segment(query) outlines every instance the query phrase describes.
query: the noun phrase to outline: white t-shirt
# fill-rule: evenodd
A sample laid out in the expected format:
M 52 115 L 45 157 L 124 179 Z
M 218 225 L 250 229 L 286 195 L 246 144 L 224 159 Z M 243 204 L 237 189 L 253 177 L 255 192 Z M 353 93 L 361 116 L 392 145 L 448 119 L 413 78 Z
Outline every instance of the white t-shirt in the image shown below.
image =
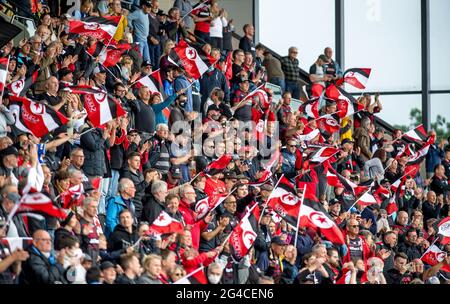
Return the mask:
M 210 37 L 221 38 L 223 38 L 223 27 L 226 27 L 228 24 L 227 20 L 223 17 L 217 17 L 211 21 L 210 26 Z

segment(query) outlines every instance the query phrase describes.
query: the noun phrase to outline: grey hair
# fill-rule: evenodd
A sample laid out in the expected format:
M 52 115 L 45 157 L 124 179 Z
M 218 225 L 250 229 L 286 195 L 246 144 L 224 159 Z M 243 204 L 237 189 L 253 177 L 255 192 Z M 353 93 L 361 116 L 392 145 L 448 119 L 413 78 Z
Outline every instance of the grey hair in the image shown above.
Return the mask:
M 318 252 L 320 248 L 325 248 L 326 250 L 326 246 L 323 244 L 317 244 L 313 246 L 311 252 L 314 254 Z
M 84 155 L 84 153 L 83 149 L 76 147 L 78 148 L 74 148 L 70 153 L 70 157 L 72 157 L 76 152 L 81 151 L 83 152 Z
M 208 266 L 207 273 L 208 274 L 210 274 L 211 270 L 214 269 L 220 269 L 222 273 L 223 271 L 223 267 L 218 263 L 214 262 L 212 263 Z
M 365 117 L 361 122 L 361 127 L 366 130 L 370 129 L 369 128 L 369 126 L 371 122 L 369 118 L 367 117 Z
M 118 186 L 118 189 L 119 193 L 123 192 L 130 183 L 133 183 L 131 179 L 127 178 L 124 178 L 120 179 Z
M 288 50 L 289 53 L 293 51 L 294 50 L 298 50 L 298 48 L 294 46 L 291 46 Z
M 185 197 L 185 193 L 188 191 L 185 189 L 189 187 L 193 189 L 193 187 L 189 184 L 182 186 L 179 190 L 180 197 L 183 198 Z
M 82 175 L 83 174 L 80 170 L 73 168 L 71 168 L 67 170 L 71 179 L 73 177 L 76 176 L 74 175 L 78 173 Z
M 91 197 L 86 197 L 83 202 L 83 209 L 86 209 L 84 208 L 88 207 L 89 204 L 93 202 L 97 202 L 97 200 L 95 198 Z
M 156 131 L 158 131 L 164 129 L 168 130 L 169 129 L 167 125 L 164 123 L 159 123 L 161 124 L 157 124 L 156 127 Z
M 167 190 L 167 183 L 164 181 L 154 181 L 151 186 L 151 193 L 154 194 L 158 193 L 159 192 L 163 189 Z

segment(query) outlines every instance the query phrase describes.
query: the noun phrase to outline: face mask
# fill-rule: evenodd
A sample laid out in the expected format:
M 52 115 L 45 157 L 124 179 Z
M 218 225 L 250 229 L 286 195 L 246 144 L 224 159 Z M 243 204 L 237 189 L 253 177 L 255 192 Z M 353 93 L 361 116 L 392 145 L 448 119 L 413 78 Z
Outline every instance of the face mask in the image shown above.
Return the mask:
M 220 114 L 216 115 L 214 115 L 211 117 L 215 120 L 218 120 L 220 118 Z
M 220 282 L 221 276 L 213 275 L 208 275 L 208 279 L 211 284 L 218 284 Z
M 51 252 L 42 252 L 42 253 L 47 259 L 51 256 Z
M 179 102 L 179 105 L 182 107 L 184 107 L 186 103 L 187 102 Z

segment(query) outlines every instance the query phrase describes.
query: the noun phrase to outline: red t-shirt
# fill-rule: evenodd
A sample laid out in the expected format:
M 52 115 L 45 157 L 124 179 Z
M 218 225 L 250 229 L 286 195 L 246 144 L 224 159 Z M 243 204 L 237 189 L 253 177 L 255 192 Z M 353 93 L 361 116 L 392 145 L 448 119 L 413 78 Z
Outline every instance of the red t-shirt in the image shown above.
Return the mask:
M 210 31 L 210 21 L 201 21 L 195 23 L 195 30 L 205 33 L 209 33 Z M 210 11 L 208 6 L 201 8 L 193 11 L 192 14 L 200 18 L 205 18 L 210 16 Z

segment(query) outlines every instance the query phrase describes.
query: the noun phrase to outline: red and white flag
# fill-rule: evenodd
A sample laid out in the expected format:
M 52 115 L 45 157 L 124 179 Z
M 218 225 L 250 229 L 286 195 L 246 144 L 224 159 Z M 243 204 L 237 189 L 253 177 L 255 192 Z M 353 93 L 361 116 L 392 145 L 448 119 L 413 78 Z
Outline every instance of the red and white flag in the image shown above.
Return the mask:
M 405 168 L 405 172 L 408 172 L 408 176 L 415 177 L 419 171 L 420 170 L 420 166 L 423 161 L 425 159 L 430 147 L 430 142 L 426 142 L 424 146 L 421 148 L 409 158 L 406 164 Z
M 196 202 L 194 210 L 197 214 L 196 219 L 197 222 L 203 219 L 207 214 L 213 210 L 223 202 L 228 196 L 229 195 L 223 194 L 213 194 L 211 195 L 206 197 Z
M 338 86 L 343 84 L 344 83 L 348 84 L 356 88 L 361 89 L 365 89 L 366 85 L 371 73 L 371 69 L 369 68 L 353 68 L 345 71 L 342 79 L 341 79 L 336 83 Z
M 79 34 L 96 38 L 100 40 L 108 41 L 108 42 L 112 39 L 116 32 L 118 24 L 123 16 L 108 16 L 102 17 L 90 16 L 80 20 L 69 20 L 69 33 Z
M 267 201 L 267 206 L 274 210 L 276 212 L 284 219 L 289 223 L 295 227 L 297 224 L 297 220 L 299 212 L 300 203 L 299 202 L 300 200 L 296 193 L 294 186 L 292 183 L 283 176 L 282 176 L 276 188 L 274 188 L 269 197 Z
M 438 234 L 442 235 L 442 238 L 440 242 L 443 245 L 450 243 L 450 217 L 446 217 L 439 222 L 438 227 Z
M 30 87 L 35 83 L 39 73 L 39 70 L 37 70 L 32 73 L 32 75 L 26 78 L 22 78 L 10 83 L 7 87 L 9 91 L 10 95 L 17 96 L 25 96 L 25 95 Z
M 428 140 L 428 136 L 422 124 L 417 127 L 403 134 L 403 136 L 404 136 L 414 141 L 422 143 L 426 142 Z
M 337 110 L 338 110 L 337 114 L 340 118 L 344 118 L 352 115 L 357 112 L 364 110 L 364 106 L 362 104 L 358 103 L 356 99 L 350 94 L 341 88 L 331 83 L 326 90 L 326 96 L 334 100 L 336 100 L 337 104 Z
M 60 198 L 62 203 L 62 207 L 65 209 L 69 209 L 73 206 L 81 206 L 82 203 L 84 199 L 85 198 L 83 194 L 84 192 L 84 188 L 82 182 L 81 184 L 70 187 L 68 190 L 60 194 Z
M 159 93 L 162 97 L 164 92 L 163 88 L 162 79 L 160 74 L 160 70 L 158 69 L 150 74 L 145 76 L 137 81 L 136 86 L 138 89 L 142 86 L 144 86 L 148 87 L 151 93 Z
M 317 126 L 320 130 L 321 132 L 325 132 L 331 135 L 339 131 L 341 127 L 340 125 L 339 118 L 337 114 L 326 114 L 317 119 Z
M 110 45 L 106 46 L 103 42 L 99 41 L 95 41 L 87 50 L 87 54 L 88 53 L 93 57 L 99 59 L 99 63 L 106 67 L 111 67 L 115 65 L 120 61 L 122 54 L 131 48 L 130 44 Z
M 10 110 L 15 118 L 15 126 L 20 130 L 24 132 L 31 133 L 37 137 L 42 137 L 55 129 L 68 123 L 69 119 L 59 112 L 54 110 L 53 108 L 42 103 L 37 102 L 24 97 L 10 96 Z
M 425 253 L 421 258 L 422 261 L 427 264 L 431 266 L 434 266 L 439 263 L 443 261 L 447 255 L 446 252 L 443 251 L 433 244 L 429 247 Z M 447 272 L 450 272 L 450 265 L 448 265 L 444 264 L 444 266 L 440 269 Z
M 272 169 L 277 166 L 280 159 L 280 151 L 276 150 L 273 154 L 272 156 L 266 164 L 262 176 L 255 182 L 250 182 L 249 185 L 251 185 L 255 187 L 259 187 L 264 184 L 266 183 L 272 178 L 273 174 Z
M 359 198 L 358 198 L 357 202 L 362 205 L 365 206 L 371 205 L 374 204 L 378 204 L 378 202 L 374 195 L 369 192 L 371 191 L 367 191 Z
M 323 163 L 324 162 L 336 154 L 339 150 L 339 149 L 331 147 L 322 147 L 308 155 L 308 157 L 304 161 L 309 160 L 309 162 L 319 163 Z
M 184 69 L 189 77 L 196 79 L 198 79 L 208 70 L 210 66 L 214 64 L 216 60 L 202 50 L 191 46 L 185 41 L 181 40 L 176 47 L 172 49 L 167 59 L 172 63 Z
M 127 114 L 127 112 L 123 109 L 118 100 L 110 96 L 105 92 L 99 92 L 94 94 L 88 94 L 84 95 L 84 107 L 87 113 L 89 119 L 94 127 L 98 127 L 116 118 Z
M 160 234 L 175 233 L 179 233 L 183 232 L 183 227 L 182 223 L 178 221 L 173 218 L 167 213 L 165 211 L 161 211 L 161 212 L 158 216 L 150 226 L 148 231 Z
M 233 156 L 229 154 L 225 154 L 221 156 L 221 157 L 214 161 L 209 164 L 204 170 L 204 171 L 207 175 L 212 176 L 216 174 L 221 173 L 225 170 L 233 158 Z
M 39 192 L 34 192 L 36 193 L 31 193 L 24 195 L 21 199 L 19 203 L 20 204 L 18 208 L 17 213 L 28 212 L 32 212 L 43 213 L 53 217 L 59 218 L 64 220 L 67 216 L 66 212 L 62 209 L 55 206 L 50 198 Z
M 308 115 L 307 116 L 314 118 L 319 118 L 319 103 L 320 101 L 318 97 L 311 99 L 306 101 L 300 105 L 299 110 L 299 111 L 304 113 Z
M 342 232 L 325 210 L 320 210 L 322 209 L 320 203 L 317 203 L 305 198 L 302 205 L 300 207 L 300 214 L 299 227 L 308 227 L 319 228 L 321 234 L 328 240 L 333 243 L 341 245 L 345 243 L 344 238 Z
M 6 85 L 6 81 L 8 72 L 9 59 L 9 55 L 8 57 L 4 57 L 0 58 L 0 96 L 4 95 L 3 94 L 4 89 Z
M 360 186 L 351 181 L 352 180 L 347 179 L 338 173 L 331 167 L 326 173 L 327 181 L 330 186 L 343 188 L 352 193 L 356 196 L 361 194 L 363 192 L 368 190 L 368 186 Z
M 244 216 L 239 223 L 234 229 L 231 233 L 229 240 L 229 242 L 233 249 L 233 254 L 236 259 L 239 260 L 246 256 L 249 250 L 253 244 L 257 236 L 257 235 L 249 221 L 249 216 Z

